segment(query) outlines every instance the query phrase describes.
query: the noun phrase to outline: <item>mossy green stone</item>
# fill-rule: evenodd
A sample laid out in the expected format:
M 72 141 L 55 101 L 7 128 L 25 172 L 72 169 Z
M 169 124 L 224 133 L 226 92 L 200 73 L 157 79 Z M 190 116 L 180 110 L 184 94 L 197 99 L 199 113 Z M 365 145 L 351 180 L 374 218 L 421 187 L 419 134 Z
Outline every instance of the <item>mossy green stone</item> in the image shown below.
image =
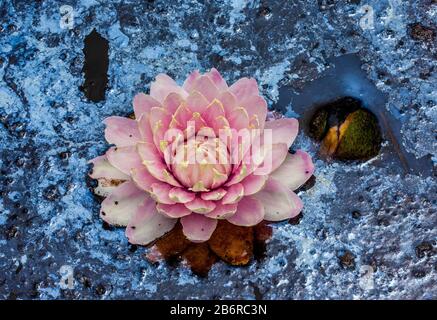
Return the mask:
M 352 113 L 347 117 L 346 122 L 350 121 L 341 139 L 337 149 L 334 155 L 337 159 L 348 160 L 368 159 L 374 157 L 378 154 L 381 147 L 382 138 L 381 137 L 381 132 L 376 117 L 365 109 L 361 109 Z

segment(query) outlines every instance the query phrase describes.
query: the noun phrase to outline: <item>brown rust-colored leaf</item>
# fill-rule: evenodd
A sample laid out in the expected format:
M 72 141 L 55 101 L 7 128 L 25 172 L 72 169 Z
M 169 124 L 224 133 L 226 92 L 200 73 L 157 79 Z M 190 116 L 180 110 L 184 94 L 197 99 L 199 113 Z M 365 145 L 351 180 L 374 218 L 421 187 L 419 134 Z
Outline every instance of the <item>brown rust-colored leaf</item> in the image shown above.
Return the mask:
M 175 227 L 168 233 L 156 241 L 155 245 L 158 250 L 161 254 L 164 259 L 169 259 L 177 256 L 181 254 L 191 243 L 185 236 L 182 231 L 182 227 L 180 223 L 177 223 Z
M 186 250 L 182 254 L 183 257 L 187 262 L 193 272 L 194 273 L 200 276 L 206 276 L 214 263 L 216 262 L 217 258 L 213 252 L 212 253 L 207 243 L 191 243 Z
M 224 220 L 219 222 L 215 231 L 208 242 L 210 248 L 216 255 L 229 264 L 239 266 L 248 264 L 253 255 L 253 246 L 254 236 L 252 227 L 246 227 L 236 226 Z

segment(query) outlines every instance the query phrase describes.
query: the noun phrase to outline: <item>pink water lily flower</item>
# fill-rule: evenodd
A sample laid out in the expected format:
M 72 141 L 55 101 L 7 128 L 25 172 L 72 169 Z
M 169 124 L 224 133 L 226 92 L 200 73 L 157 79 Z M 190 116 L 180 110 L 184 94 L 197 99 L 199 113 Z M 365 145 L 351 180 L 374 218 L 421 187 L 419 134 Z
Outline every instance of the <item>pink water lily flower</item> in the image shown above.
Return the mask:
M 218 219 L 225 219 L 233 224 L 241 226 L 254 226 L 263 220 L 278 221 L 296 216 L 301 210 L 303 205 L 299 197 L 293 192 L 312 176 L 314 168 L 310 155 L 300 150 L 291 155 L 288 151 L 298 133 L 298 120 L 286 118 L 267 121 L 267 102 L 260 96 L 257 83 L 254 79 L 242 78 L 229 87 L 216 68 L 202 75 L 197 71 L 192 72 L 181 87 L 166 74 L 159 74 L 151 85 L 150 95 L 139 93 L 133 100 L 135 119 L 113 116 L 106 119 L 105 139 L 113 145 L 105 154 L 90 161 L 93 165 L 91 177 L 99 181 L 95 192 L 107 198 L 102 202 L 100 215 L 103 220 L 112 225 L 127 226 L 126 235 L 130 243 L 145 245 L 164 235 L 180 220 L 184 235 L 193 242 L 207 241 L 215 230 Z M 249 138 L 244 138 L 242 132 L 248 132 Z

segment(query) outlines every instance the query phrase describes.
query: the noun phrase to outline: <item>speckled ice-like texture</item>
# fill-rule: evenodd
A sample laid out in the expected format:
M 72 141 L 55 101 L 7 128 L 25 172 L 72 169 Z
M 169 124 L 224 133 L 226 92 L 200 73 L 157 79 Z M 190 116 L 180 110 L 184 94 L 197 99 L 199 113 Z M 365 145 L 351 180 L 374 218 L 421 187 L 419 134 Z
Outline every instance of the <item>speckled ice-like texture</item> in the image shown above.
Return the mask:
M 400 124 L 400 144 L 414 157 L 436 158 L 437 82 L 436 69 L 436 31 L 437 5 L 435 0 L 301 1 L 205 1 L 133 1 L 71 0 L 2 1 L 0 9 L 0 276 L 0 298 L 39 299 L 187 298 L 192 299 L 318 299 L 340 298 L 344 299 L 437 298 L 437 229 L 435 172 L 430 175 L 406 174 L 386 133 L 380 157 L 364 163 L 325 162 L 317 157 L 317 145 L 301 133 L 295 147 L 307 149 L 314 157 L 317 181 L 314 187 L 300 194 L 305 204 L 302 221 L 296 225 L 285 223 L 276 224 L 264 259 L 242 268 L 234 268 L 221 263 L 215 264 L 208 278 L 197 278 L 185 266 L 152 265 L 143 258 L 147 249 L 130 247 L 122 229 L 107 229 L 98 217 L 99 203 L 87 186 L 87 161 L 106 151 L 102 120 L 109 115 L 128 115 L 131 111 L 131 99 L 136 92 L 148 90 L 149 83 L 158 72 L 166 72 L 181 82 L 191 69 L 217 67 L 230 82 L 242 76 L 254 76 L 258 81 L 270 107 L 288 111 L 287 115 L 303 117 L 310 107 L 293 109 L 292 101 L 278 103 L 281 89 L 295 95 L 332 67 L 331 58 L 353 53 L 362 61 L 362 70 L 369 80 L 386 98 L 380 109 L 385 110 Z M 94 28 L 110 42 L 109 84 L 104 102 L 89 103 L 78 88 L 83 82 L 83 40 Z M 74 27 L 70 30 L 59 27 L 61 4 L 74 7 Z M 359 25 L 364 4 L 372 5 L 375 15 L 374 30 L 363 30 Z M 73 289 L 62 289 L 59 284 L 64 264 L 74 269 Z M 433 38 L 413 37 L 410 28 L 415 22 L 435 32 Z M 369 91 L 364 90 L 356 97 L 365 99 Z M 329 84 L 319 90 L 330 91 Z

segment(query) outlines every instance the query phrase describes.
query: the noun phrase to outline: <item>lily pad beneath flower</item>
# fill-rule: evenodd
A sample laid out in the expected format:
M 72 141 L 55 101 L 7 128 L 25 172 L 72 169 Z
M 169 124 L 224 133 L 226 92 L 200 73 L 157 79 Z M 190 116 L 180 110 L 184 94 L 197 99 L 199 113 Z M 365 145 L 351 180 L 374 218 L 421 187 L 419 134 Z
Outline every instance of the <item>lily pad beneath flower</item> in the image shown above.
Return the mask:
M 217 261 L 217 257 L 209 248 L 207 243 L 192 243 L 183 253 L 183 257 L 187 262 L 194 273 L 200 276 L 206 276 L 214 263 Z
M 168 233 L 161 238 L 156 241 L 156 246 L 158 250 L 164 259 L 170 259 L 179 255 L 192 243 L 186 238 L 182 231 L 182 227 L 180 223 L 177 223 L 175 227 Z
M 223 260 L 229 264 L 239 266 L 248 264 L 253 256 L 253 246 L 254 236 L 252 227 L 242 227 L 234 225 L 226 221 L 220 221 L 215 231 L 208 242 L 209 245 L 212 251 Z
M 220 220 L 215 231 L 211 237 L 207 242 L 199 243 L 195 243 L 188 240 L 183 233 L 181 224 L 177 223 L 175 227 L 168 233 L 156 241 L 154 245 L 146 256 L 149 261 L 153 263 L 163 259 L 170 264 L 184 259 L 193 272 L 200 276 L 206 276 L 214 263 L 220 259 L 229 264 L 235 266 L 242 266 L 246 265 L 254 258 L 259 261 L 264 255 L 266 247 L 266 242 L 272 235 L 272 228 L 264 221 L 253 227 L 245 227 L 233 225 L 225 220 Z

